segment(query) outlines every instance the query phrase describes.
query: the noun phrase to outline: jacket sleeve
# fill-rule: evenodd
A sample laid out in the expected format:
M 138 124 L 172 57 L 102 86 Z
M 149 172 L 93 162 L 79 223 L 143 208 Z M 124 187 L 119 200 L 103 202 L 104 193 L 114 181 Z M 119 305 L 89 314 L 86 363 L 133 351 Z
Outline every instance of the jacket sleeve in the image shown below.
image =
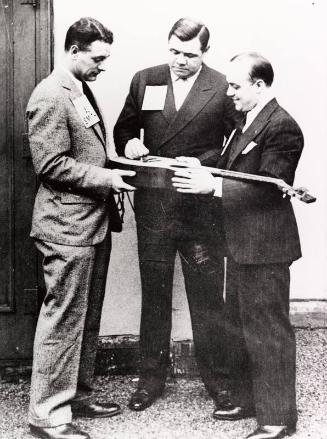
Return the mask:
M 302 133 L 295 121 L 290 118 L 270 124 L 260 140 L 262 147 L 261 161 L 258 169 L 251 173 L 281 179 L 291 185 L 293 184 L 296 168 L 302 152 L 304 142 Z M 230 205 L 241 206 L 247 206 L 249 209 L 254 206 L 263 206 L 271 204 L 279 203 L 283 194 L 275 185 L 261 182 L 255 183 L 224 178 L 223 181 L 223 199 Z
M 92 196 L 96 198 L 105 198 L 109 195 L 112 182 L 112 171 L 101 167 L 77 161 L 72 157 L 70 131 L 67 122 L 67 109 L 61 97 L 48 94 L 34 92 L 29 102 L 26 115 L 26 120 L 29 136 L 29 141 L 32 158 L 35 171 L 41 181 L 56 189 L 74 192 Z
M 136 73 L 131 82 L 130 89 L 123 108 L 114 127 L 114 141 L 117 154 L 121 156 L 124 155 L 126 143 L 133 138 L 140 138 L 140 129 L 142 128 L 140 103 L 138 101 L 138 96 L 140 84 L 140 74 Z

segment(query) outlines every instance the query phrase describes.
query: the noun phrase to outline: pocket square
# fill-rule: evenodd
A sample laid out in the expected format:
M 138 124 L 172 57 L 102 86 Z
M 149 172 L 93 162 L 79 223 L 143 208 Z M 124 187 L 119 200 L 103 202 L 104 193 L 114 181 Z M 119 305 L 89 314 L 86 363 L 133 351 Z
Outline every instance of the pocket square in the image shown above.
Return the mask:
M 253 141 L 251 141 L 242 152 L 242 154 L 246 154 L 252 150 L 255 146 L 258 146 L 256 145 L 258 144 Z

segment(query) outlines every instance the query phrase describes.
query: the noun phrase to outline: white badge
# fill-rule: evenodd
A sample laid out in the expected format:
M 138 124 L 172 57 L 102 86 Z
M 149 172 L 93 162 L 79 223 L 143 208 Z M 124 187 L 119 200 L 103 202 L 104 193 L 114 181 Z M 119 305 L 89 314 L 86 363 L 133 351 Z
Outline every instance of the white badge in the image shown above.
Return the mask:
M 86 128 L 88 128 L 99 122 L 100 120 L 98 116 L 87 98 L 84 94 L 79 97 L 75 99 L 72 101 Z
M 144 97 L 143 101 L 142 110 L 163 110 L 164 108 L 167 92 L 168 85 L 164 85 L 162 86 L 146 86 Z

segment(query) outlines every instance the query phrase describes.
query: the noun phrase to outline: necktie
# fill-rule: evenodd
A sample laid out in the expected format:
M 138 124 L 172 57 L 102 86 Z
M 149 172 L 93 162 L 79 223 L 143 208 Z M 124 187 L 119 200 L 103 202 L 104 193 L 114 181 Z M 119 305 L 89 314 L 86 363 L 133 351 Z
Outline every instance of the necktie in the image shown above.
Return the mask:
M 164 112 L 166 116 L 169 120 L 170 121 L 175 117 L 176 113 L 175 101 L 174 97 L 173 90 L 172 86 L 168 85 L 168 87 L 166 99 L 164 108 Z
M 105 140 L 106 138 L 106 133 L 104 123 L 99 109 L 96 102 L 93 94 L 91 90 L 85 81 L 82 82 L 83 91 L 99 118 L 99 124 Z

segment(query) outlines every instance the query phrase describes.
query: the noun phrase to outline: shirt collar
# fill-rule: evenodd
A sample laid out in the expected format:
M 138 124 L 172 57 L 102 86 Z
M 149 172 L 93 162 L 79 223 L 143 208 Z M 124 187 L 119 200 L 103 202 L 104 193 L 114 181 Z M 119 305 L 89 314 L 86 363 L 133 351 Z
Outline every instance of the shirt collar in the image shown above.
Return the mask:
M 274 96 L 269 90 L 262 98 L 258 104 L 251 110 L 246 113 L 246 122 L 243 131 L 253 122 L 256 117 L 265 106 L 273 99 L 274 99 Z

